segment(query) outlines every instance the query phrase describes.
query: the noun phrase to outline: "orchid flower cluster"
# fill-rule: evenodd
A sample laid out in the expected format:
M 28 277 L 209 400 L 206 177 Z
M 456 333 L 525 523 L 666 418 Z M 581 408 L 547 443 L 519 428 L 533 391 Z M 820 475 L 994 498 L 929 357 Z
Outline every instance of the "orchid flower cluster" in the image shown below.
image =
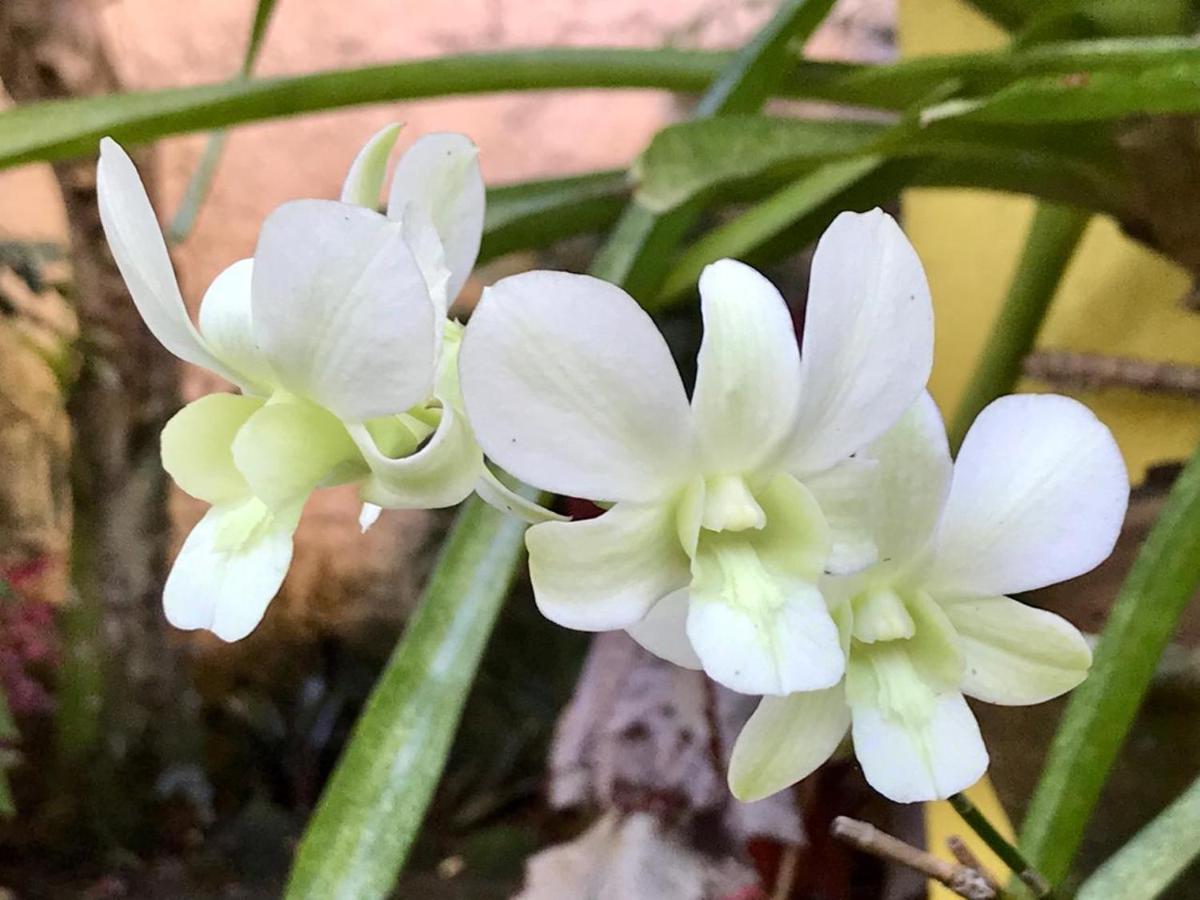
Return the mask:
M 169 350 L 230 380 L 242 393 L 209 395 L 181 409 L 162 433 L 163 464 L 182 489 L 212 506 L 184 543 L 166 584 L 164 602 L 169 621 L 235 641 L 252 631 L 283 581 L 303 504 L 314 488 L 356 483 L 367 528 L 381 509 L 454 506 L 472 492 L 533 522 L 526 535 L 534 597 L 544 616 L 566 627 L 590 631 L 623 630 L 652 653 L 762 700 L 733 747 L 728 781 L 735 796 L 748 801 L 788 788 L 825 762 L 849 735 L 869 783 L 894 801 L 946 798 L 984 775 L 988 756 L 966 697 L 1004 705 L 1034 704 L 1059 695 L 1083 681 L 1091 661 L 1088 643 L 1066 620 L 1009 597 L 1090 571 L 1111 552 L 1124 517 L 1129 481 L 1111 433 L 1080 403 L 1058 395 L 1005 396 L 983 410 L 952 462 L 942 419 L 925 389 L 932 365 L 934 314 L 921 262 L 895 222 L 880 210 L 838 215 L 815 248 L 801 343 L 783 297 L 761 273 L 733 259 L 712 263 L 698 281 L 705 329 L 690 399 L 665 341 L 645 311 L 622 289 L 589 276 L 534 270 L 487 287 L 465 330 L 446 314 L 478 256 L 485 198 L 474 144 L 459 134 L 420 138 L 396 165 L 384 215 L 375 211 L 397 127 L 374 136 L 351 166 L 340 201 L 302 200 L 282 205 L 264 223 L 255 254 L 219 274 L 201 301 L 198 328 L 188 317 L 155 216 L 130 160 L 114 142 L 103 142 L 99 176 L 102 219 L 117 262 L 147 326 Z M 564 521 L 503 487 L 484 456 L 514 476 L 545 491 L 593 500 L 605 511 L 593 520 Z

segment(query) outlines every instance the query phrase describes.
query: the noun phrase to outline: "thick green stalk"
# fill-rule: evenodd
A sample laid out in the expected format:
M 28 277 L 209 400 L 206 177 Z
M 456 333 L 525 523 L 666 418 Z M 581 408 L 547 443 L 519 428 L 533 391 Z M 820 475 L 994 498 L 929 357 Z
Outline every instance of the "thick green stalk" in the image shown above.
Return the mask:
M 1072 694 L 1024 823 L 1020 842 L 1030 859 L 1053 884 L 1065 878 L 1118 753 L 1132 725 L 1164 649 L 1173 634 L 1179 618 L 1200 584 L 1200 447 L 1177 480 L 1120 591 L 1096 649 L 1090 677 Z
M 1091 215 L 1087 211 L 1044 203 L 1039 205 L 1028 231 L 1017 269 L 967 388 L 952 421 L 949 435 L 952 448 L 959 448 L 968 429 L 979 413 L 995 399 L 1012 391 L 1020 377 L 1022 362 L 1031 351 L 1054 296 Z
M 1167 889 L 1200 854 L 1200 779 L 1196 779 L 1189 788 L 1109 859 L 1085 882 L 1076 895 L 1076 900 L 1151 900 Z
M 722 115 L 754 112 L 760 109 L 782 79 L 789 44 L 794 41 L 801 45 L 821 23 L 833 5 L 833 0 L 783 0 L 775 14 L 746 45 L 739 49 L 698 102 L 692 117 L 702 119 Z M 662 213 L 650 209 L 634 198 L 626 207 L 617 225 L 593 262 L 591 274 L 624 287 L 634 297 L 646 303 L 656 294 L 676 249 L 695 220 L 699 209 L 687 205 Z
M 313 815 L 299 847 L 286 894 L 288 900 L 367 900 L 388 896 L 414 840 L 439 779 L 473 679 L 489 635 L 523 553 L 524 523 L 496 511 L 475 497 L 463 508 L 445 545 L 419 607 L 379 679 Z
M 232 81 L 193 87 L 44 102 L 0 112 L 0 168 L 37 160 L 51 160 L 94 152 L 97 141 L 106 134 L 126 144 L 147 141 L 174 134 L 217 128 L 278 117 L 372 103 L 472 94 L 576 88 L 635 88 L 698 93 L 704 90 L 732 57 L 726 53 L 673 49 L 548 48 L 456 55 L 290 77 Z

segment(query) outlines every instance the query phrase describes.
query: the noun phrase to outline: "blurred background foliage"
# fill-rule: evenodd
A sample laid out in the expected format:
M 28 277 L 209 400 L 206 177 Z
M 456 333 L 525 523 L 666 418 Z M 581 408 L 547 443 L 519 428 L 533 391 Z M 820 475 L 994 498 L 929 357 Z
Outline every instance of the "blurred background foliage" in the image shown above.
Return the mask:
M 176 47 L 144 48 L 190 13 L 125 0 L 102 12 L 84 0 L 6 0 L 0 8 L 0 80 L 13 104 L 1 112 L 0 203 L 0 671 L 3 679 L 0 880 L 23 896 L 273 896 L 305 897 L 460 896 L 549 896 L 537 872 L 563 879 L 590 865 L 639 885 L 647 861 L 675 874 L 676 896 L 734 896 L 729 884 L 777 897 L 920 896 L 926 889 L 823 838 L 834 814 L 859 813 L 936 851 L 950 812 L 935 805 L 919 817 L 871 801 L 851 767 L 834 763 L 802 785 L 774 825 L 732 826 L 727 801 L 699 800 L 648 767 L 610 791 L 623 754 L 668 726 L 623 707 L 651 681 L 674 709 L 701 695 L 689 735 L 706 734 L 719 770 L 727 699 L 626 655 L 595 708 L 597 665 L 581 668 L 589 641 L 541 620 L 521 576 L 521 527 L 471 502 L 456 516 L 396 514 L 359 542 L 344 498 L 316 499 L 325 530 L 313 532 L 280 602 L 254 638 L 231 648 L 169 633 L 157 605 L 173 535 L 196 511 L 169 491 L 157 462 L 157 432 L 181 400 L 215 386 L 180 372 L 142 328 L 98 233 L 93 156 L 101 135 L 138 147 L 154 193 L 171 197 L 170 231 L 190 294 L 223 263 L 222 230 L 251 241 L 259 214 L 287 196 L 269 170 L 290 167 L 305 193 L 331 195 L 343 165 L 321 146 L 354 147 L 364 136 L 323 117 L 254 124 L 362 105 L 425 130 L 464 129 L 517 180 L 491 186 L 481 271 L 460 303 L 465 316 L 482 283 L 534 264 L 589 271 L 623 285 L 659 319 L 685 369 L 698 341 L 694 281 L 705 263 L 732 255 L 768 268 L 802 316 L 807 247 L 841 208 L 896 207 L 928 270 L 939 319 L 933 390 L 957 440 L 987 401 L 1015 389 L 1054 389 L 1079 395 L 1115 430 L 1137 489 L 1118 552 L 1095 573 L 1029 599 L 1061 612 L 1098 637 L 1094 675 L 1070 700 L 982 717 L 995 760 L 991 779 L 1030 860 L 1054 884 L 1089 898 L 1194 897 L 1200 883 L 1186 868 L 1200 849 L 1198 703 L 1200 620 L 1189 606 L 1200 582 L 1200 315 L 1195 283 L 1200 271 L 1200 10 L 1189 0 L 902 0 L 676 3 L 650 14 L 637 2 L 552 14 L 518 1 L 480 5 L 483 26 L 468 47 L 439 4 L 414 4 L 411 22 L 433 36 L 400 61 L 334 46 L 399 15 L 390 3 L 356 0 L 336 22 L 287 2 L 229 3 L 234 21 L 204 38 L 225 51 L 179 75 Z M 567 703 L 591 716 L 588 765 L 562 764 Z M 66 210 L 55 241 L 30 225 L 46 212 L 18 178 L 40 179 Z M 272 59 L 272 34 L 306 15 L 309 29 Z M 191 134 L 182 151 L 164 167 L 157 140 Z M 154 77 L 134 91 L 122 83 L 137 58 Z M 496 93 L 512 100 L 500 116 L 472 97 Z M 641 816 L 655 840 L 622 839 Z M 432 659 L 454 659 L 449 676 L 431 677 Z M 566 840 L 571 855 L 533 854 Z M 589 785 L 560 803 L 568 779 Z

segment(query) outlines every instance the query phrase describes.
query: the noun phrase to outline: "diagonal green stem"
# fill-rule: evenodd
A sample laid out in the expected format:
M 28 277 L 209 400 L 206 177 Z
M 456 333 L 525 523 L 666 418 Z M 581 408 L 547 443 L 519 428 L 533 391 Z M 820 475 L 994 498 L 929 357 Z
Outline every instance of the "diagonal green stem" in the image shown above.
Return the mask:
M 833 0 L 783 0 L 775 14 L 748 44 L 741 48 L 701 98 L 693 112 L 693 118 L 703 119 L 721 115 L 754 112 L 760 109 L 779 83 L 785 70 L 784 63 L 790 42 L 803 43 L 821 23 L 833 5 Z M 621 286 L 645 304 L 656 294 L 676 249 L 695 220 L 698 210 L 689 204 L 663 213 L 649 209 L 634 198 L 626 207 L 609 239 L 592 262 L 591 274 Z
M 1054 900 L 1054 894 L 1049 884 L 1026 859 L 1018 849 L 1005 839 L 986 817 L 964 793 L 950 796 L 949 802 L 961 818 L 975 833 L 1028 888 L 1038 900 Z
M 1198 778 L 1173 802 L 1096 871 L 1082 886 L 1076 896 L 1076 900 L 1151 900 L 1168 888 L 1200 854 L 1200 778 Z
M 1020 377 L 1022 362 L 1031 351 L 1054 296 L 1091 215 L 1087 211 L 1044 203 L 1039 205 L 1028 231 L 1024 247 L 1001 310 L 994 323 L 978 363 L 953 419 L 949 431 L 951 447 L 957 450 L 977 415 L 994 400 L 1012 390 Z
M 484 647 L 523 554 L 524 524 L 473 499 L 462 510 L 448 538 L 419 607 L 381 675 L 309 823 L 296 856 L 286 895 L 289 900 L 366 900 L 388 896 L 411 847 L 435 790 Z
M 1067 874 L 1118 753 L 1130 729 L 1165 648 L 1175 630 L 1179 618 L 1200 585 L 1200 447 L 1175 482 L 1157 522 L 1144 543 L 1118 595 L 1096 649 L 1090 677 L 1072 694 L 1022 828 L 1021 847 L 1052 883 L 1059 883 Z

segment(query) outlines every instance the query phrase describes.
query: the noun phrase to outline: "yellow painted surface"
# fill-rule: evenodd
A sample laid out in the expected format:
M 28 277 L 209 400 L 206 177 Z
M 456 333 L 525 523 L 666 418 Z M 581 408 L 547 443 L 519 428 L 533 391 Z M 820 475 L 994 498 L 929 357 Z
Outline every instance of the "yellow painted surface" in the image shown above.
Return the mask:
M 931 389 L 944 413 L 953 416 L 1012 276 L 1035 204 L 1027 198 L 979 191 L 922 189 L 907 192 L 903 198 L 904 226 L 926 267 L 936 307 L 937 341 Z M 1179 302 L 1190 281 L 1180 269 L 1122 236 L 1112 221 L 1098 218 L 1092 221 L 1066 274 L 1039 339 L 1039 346 L 1200 364 L 1200 315 L 1183 309 Z M 1127 390 L 1116 389 L 1079 395 L 1114 431 L 1135 483 L 1141 480 L 1147 465 L 1187 457 L 1200 440 L 1200 402 L 1176 398 L 1150 397 Z M 902 55 L 913 56 L 1001 47 L 1004 33 L 956 0 L 901 0 L 899 33 Z M 927 847 L 946 859 L 945 839 L 952 834 L 963 836 L 980 859 L 1002 878 L 1007 868 L 965 828 L 948 803 L 926 805 Z M 994 823 L 1012 830 L 987 778 L 967 793 Z M 951 900 L 953 893 L 935 884 L 930 893 L 931 900 Z
M 937 344 L 931 389 L 944 413 L 952 416 L 1008 285 L 1033 209 L 1032 200 L 985 191 L 912 190 L 903 197 L 904 226 L 926 266 L 937 311 Z M 1179 302 L 1190 283 L 1183 271 L 1122 236 L 1112 221 L 1098 218 L 1092 222 L 1062 284 L 1039 340 L 1039 346 L 1200 364 L 1200 315 L 1183 309 Z M 1200 403 L 1182 398 L 1151 398 L 1122 388 L 1079 395 L 1114 431 L 1136 484 L 1148 464 L 1187 457 L 1200 439 Z M 903 55 L 910 56 L 991 48 L 1002 45 L 1003 33 L 956 0 L 901 0 L 899 35 Z
M 954 859 L 946 848 L 948 838 L 955 836 L 962 838 L 983 866 L 1002 884 L 1009 880 L 1010 871 L 992 851 L 969 830 L 949 803 L 945 801 L 926 804 L 925 815 L 926 845 L 935 855 L 950 860 Z M 990 781 L 986 777 L 964 793 L 1007 840 L 1014 839 L 1013 829 Z M 941 885 L 931 882 L 929 900 L 961 900 L 958 895 Z

